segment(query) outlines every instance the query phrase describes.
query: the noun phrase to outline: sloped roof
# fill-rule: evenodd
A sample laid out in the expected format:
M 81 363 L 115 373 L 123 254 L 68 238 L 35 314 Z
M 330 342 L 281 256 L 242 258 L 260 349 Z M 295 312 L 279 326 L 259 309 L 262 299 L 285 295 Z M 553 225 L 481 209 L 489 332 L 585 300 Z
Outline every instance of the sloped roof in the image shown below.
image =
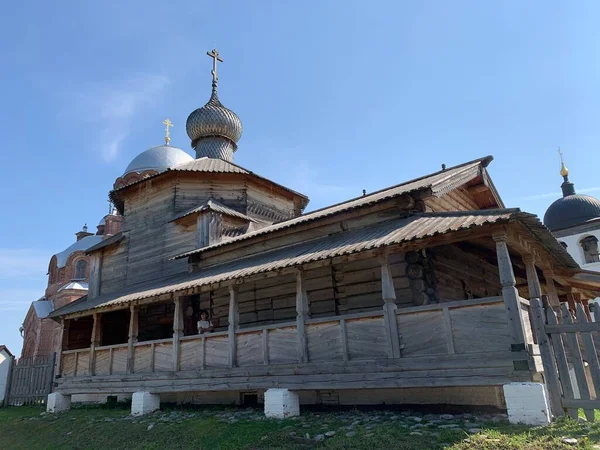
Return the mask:
M 172 222 L 190 215 L 202 212 L 209 210 L 233 217 L 235 217 L 251 222 L 256 222 L 255 220 L 248 216 L 224 205 L 212 199 L 205 202 L 200 205 L 178 215 L 170 221 Z
M 90 301 L 72 303 L 54 312 L 53 317 L 69 314 L 86 310 L 118 305 L 185 290 L 243 278 L 249 276 L 359 252 L 429 238 L 438 235 L 494 224 L 518 221 L 525 225 L 543 245 L 550 249 L 564 266 L 578 268 L 577 264 L 533 214 L 521 213 L 518 209 L 505 209 L 501 210 L 466 211 L 446 213 L 418 213 L 403 219 L 397 219 L 300 243 L 207 268 L 193 274 L 182 274 L 154 284 L 148 283 L 137 287 L 136 291 L 124 292 L 101 296 Z
M 256 237 L 301 224 L 331 216 L 357 208 L 377 203 L 388 199 L 420 190 L 427 189 L 431 190 L 432 195 L 440 196 L 480 175 L 481 166 L 486 167 L 493 159 L 492 155 L 453 167 L 387 188 L 331 206 L 327 207 L 281 222 L 212 245 L 184 253 L 173 258 L 177 259 L 186 257 L 216 248 Z
M 231 162 L 220 159 L 204 157 L 192 161 L 176 165 L 156 174 L 148 176 L 125 185 L 111 191 L 110 195 L 111 199 L 116 200 L 115 195 L 124 189 L 133 185 L 144 182 L 170 172 L 193 172 L 216 173 L 226 173 L 252 175 L 304 199 L 304 203 L 303 208 L 308 202 L 308 197 L 287 187 L 261 176 L 238 165 Z
M 86 253 L 90 253 L 108 246 L 118 242 L 122 240 L 124 237 L 124 233 L 120 232 L 103 240 L 97 244 L 87 249 Z
M 5 345 L 0 345 L 0 352 L 5 351 L 9 356 L 14 357 L 14 356 Z
M 32 302 L 36 315 L 40 319 L 48 317 L 54 310 L 54 305 L 52 301 L 48 300 L 37 300 L 39 301 Z
M 61 252 L 56 254 L 57 262 L 57 267 L 60 268 L 64 267 L 67 263 L 68 259 L 70 255 L 77 251 L 86 251 L 93 246 L 97 244 L 102 240 L 102 236 L 98 235 L 89 235 L 91 236 L 86 236 L 72 244 Z
M 61 287 L 58 291 L 59 292 L 63 290 L 70 290 L 68 289 L 77 290 L 88 290 L 88 283 L 83 281 L 72 281 L 67 284 Z

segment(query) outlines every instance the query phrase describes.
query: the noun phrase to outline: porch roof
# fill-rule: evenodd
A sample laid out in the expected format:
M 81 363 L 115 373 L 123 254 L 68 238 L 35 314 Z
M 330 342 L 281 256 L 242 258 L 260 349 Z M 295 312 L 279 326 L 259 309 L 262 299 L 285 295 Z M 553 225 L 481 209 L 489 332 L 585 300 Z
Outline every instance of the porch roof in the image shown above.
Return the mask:
M 577 264 L 545 227 L 540 222 L 535 215 L 521 212 L 517 209 L 492 210 L 414 214 L 402 219 L 397 219 L 312 240 L 209 267 L 195 273 L 181 275 L 155 283 L 148 282 L 134 287 L 131 291 L 102 295 L 94 299 L 83 299 L 65 306 L 53 312 L 50 317 L 57 317 L 83 311 L 119 305 L 181 291 L 241 279 L 249 276 L 283 269 L 332 258 L 403 243 L 431 238 L 437 235 L 447 234 L 492 224 L 519 222 L 527 228 L 538 242 L 554 255 L 560 265 L 567 268 L 579 268 Z M 422 247 L 427 247 L 426 240 Z

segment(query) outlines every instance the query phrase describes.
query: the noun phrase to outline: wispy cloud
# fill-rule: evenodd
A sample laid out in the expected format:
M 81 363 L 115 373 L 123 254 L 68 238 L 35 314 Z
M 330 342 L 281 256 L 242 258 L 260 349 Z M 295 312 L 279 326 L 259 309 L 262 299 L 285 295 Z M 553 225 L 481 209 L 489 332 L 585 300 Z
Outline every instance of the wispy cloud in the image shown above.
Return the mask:
M 557 198 L 563 195 L 561 192 L 555 191 L 556 192 L 551 192 L 529 196 L 523 197 L 516 200 L 535 200 L 549 198 Z M 591 187 L 593 188 L 577 189 L 577 193 L 589 193 L 596 192 L 600 191 L 600 187 Z
M 49 260 L 49 252 L 40 250 L 26 248 L 18 249 L 0 248 L 0 280 L 4 279 L 11 280 L 20 280 L 43 279 L 47 271 Z
M 38 300 L 43 295 L 44 291 L 43 289 L 29 288 L 0 288 L 0 312 L 12 312 L 16 311 L 25 313 L 32 302 Z
M 166 75 L 145 74 L 122 81 L 103 85 L 91 84 L 73 94 L 73 112 L 91 122 L 100 129 L 100 149 L 104 160 L 109 163 L 119 154 L 122 144 L 130 132 L 134 117 L 144 108 L 153 104 L 159 98 L 170 81 Z M 85 115 L 80 114 L 85 111 Z

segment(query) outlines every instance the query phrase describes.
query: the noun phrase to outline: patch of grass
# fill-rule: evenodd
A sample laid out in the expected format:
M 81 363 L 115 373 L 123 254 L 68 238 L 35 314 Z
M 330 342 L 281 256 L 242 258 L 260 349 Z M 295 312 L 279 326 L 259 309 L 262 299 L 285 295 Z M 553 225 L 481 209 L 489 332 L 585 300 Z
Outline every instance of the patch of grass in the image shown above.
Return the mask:
M 424 420 L 421 428 L 409 428 L 414 422 L 405 419 L 397 420 L 367 421 L 365 413 L 353 412 L 342 415 L 336 412 L 320 413 L 303 412 L 302 417 L 284 420 L 263 420 L 258 413 L 239 414 L 239 408 L 210 408 L 190 409 L 174 407 L 139 419 L 131 419 L 127 405 L 109 405 L 111 406 L 77 407 L 66 413 L 51 415 L 42 414 L 43 409 L 31 407 L 15 407 L 0 409 L 0 449 L 79 449 L 237 449 L 255 450 L 264 449 L 299 449 L 308 447 L 290 439 L 290 432 L 295 432 L 298 436 L 322 434 L 328 431 L 336 431 L 336 435 L 313 446 L 318 449 L 403 449 L 407 450 L 444 449 L 456 450 L 469 449 L 495 450 L 502 449 L 536 450 L 589 449 L 600 442 L 600 425 L 561 419 L 550 426 L 536 428 L 498 423 L 481 423 L 482 432 L 472 435 L 463 429 L 442 429 Z M 578 439 L 578 445 L 570 445 L 561 441 L 565 437 Z M 356 416 L 358 424 L 350 425 Z M 458 419 L 449 423 L 462 424 Z

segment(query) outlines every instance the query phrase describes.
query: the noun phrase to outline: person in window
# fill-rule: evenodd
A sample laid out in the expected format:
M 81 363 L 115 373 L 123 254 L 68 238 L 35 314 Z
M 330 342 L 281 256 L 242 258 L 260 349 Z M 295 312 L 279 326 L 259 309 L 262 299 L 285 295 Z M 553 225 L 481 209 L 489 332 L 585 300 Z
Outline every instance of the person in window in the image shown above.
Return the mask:
M 210 321 L 209 322 L 208 314 L 206 311 L 202 311 L 200 316 L 200 320 L 197 323 L 198 333 L 201 334 L 214 331 L 214 327 Z

